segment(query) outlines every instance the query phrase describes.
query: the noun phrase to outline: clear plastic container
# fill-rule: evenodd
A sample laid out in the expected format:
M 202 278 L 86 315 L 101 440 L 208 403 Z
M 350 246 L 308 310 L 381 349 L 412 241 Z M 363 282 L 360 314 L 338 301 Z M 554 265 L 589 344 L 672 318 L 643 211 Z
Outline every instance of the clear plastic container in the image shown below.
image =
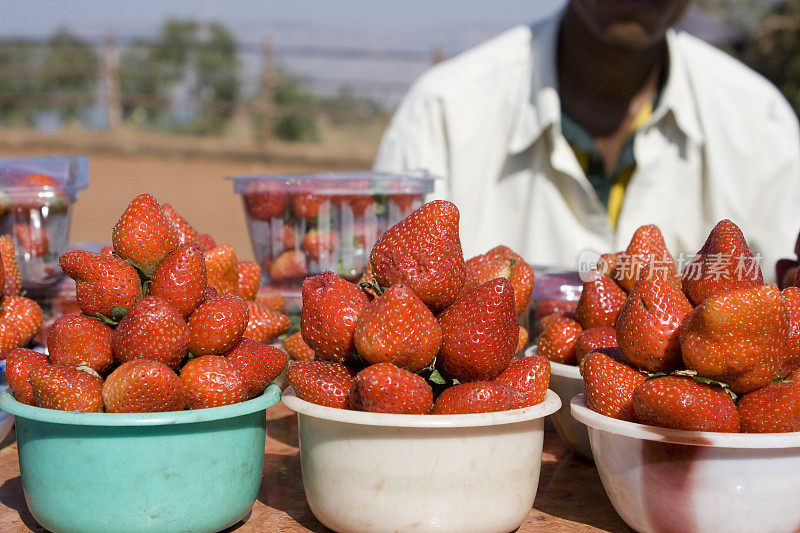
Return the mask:
M 401 175 L 365 171 L 298 175 L 276 175 L 242 176 L 232 178 L 235 192 L 242 196 L 250 238 L 256 259 L 262 266 L 266 285 L 297 289 L 304 277 L 331 270 L 351 281 L 357 281 L 364 271 L 373 245 L 381 234 L 424 203 L 426 194 L 433 191 L 434 179 L 425 173 Z
M 536 335 L 540 334 L 539 321 L 545 316 L 560 311 L 570 313 L 575 312 L 584 285 L 579 272 L 560 268 L 541 265 L 533 265 L 535 281 L 531 297 L 530 315 L 529 319 L 531 338 L 535 344 Z
M 66 249 L 73 203 L 77 200 L 78 192 L 88 186 L 88 159 L 84 156 L 46 156 L 26 158 L 0 158 L 0 234 L 9 234 L 13 238 L 22 278 L 22 288 L 31 293 L 39 292 L 50 287 L 60 279 L 62 274 L 58 264 L 58 256 Z

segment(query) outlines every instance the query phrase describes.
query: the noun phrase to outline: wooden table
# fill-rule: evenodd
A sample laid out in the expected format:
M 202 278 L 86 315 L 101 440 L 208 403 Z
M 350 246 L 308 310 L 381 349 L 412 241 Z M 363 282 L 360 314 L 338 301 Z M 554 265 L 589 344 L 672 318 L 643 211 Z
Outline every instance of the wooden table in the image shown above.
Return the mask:
M 546 425 L 543 462 L 537 496 L 533 507 L 518 531 L 629 531 L 612 507 L 604 491 L 594 465 L 569 453 L 551 426 Z M 257 499 L 249 516 L 243 521 L 228 530 L 237 532 L 264 531 L 286 532 L 305 531 L 321 532 L 330 531 L 317 521 L 306 503 L 302 483 L 298 445 L 296 415 L 279 404 L 267 411 L 268 421 L 263 480 Z M 0 447 L 0 532 L 46 531 L 37 524 L 28 510 L 24 499 L 17 457 L 17 449 L 13 431 Z

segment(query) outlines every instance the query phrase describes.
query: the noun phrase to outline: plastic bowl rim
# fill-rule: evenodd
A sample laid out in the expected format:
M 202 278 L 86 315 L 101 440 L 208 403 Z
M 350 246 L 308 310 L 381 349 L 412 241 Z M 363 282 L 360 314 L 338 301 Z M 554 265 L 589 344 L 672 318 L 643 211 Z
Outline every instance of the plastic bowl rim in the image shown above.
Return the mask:
M 2 185 L 3 193 L 15 199 L 19 197 L 40 198 L 50 198 L 64 193 L 73 194 L 88 187 L 88 156 L 81 154 L 71 155 L 37 156 L 27 157 L 0 157 L 0 168 L 11 163 L 34 165 L 43 165 L 48 162 L 59 161 L 69 162 L 78 166 L 75 172 L 79 178 L 74 183 L 62 183 L 58 186 L 42 188 L 32 188 L 25 186 Z M 49 175 L 53 172 L 41 168 L 40 173 Z
M 281 391 L 277 385 L 271 383 L 260 396 L 243 402 L 224 406 L 202 409 L 153 413 L 79 413 L 55 410 L 26 405 L 15 400 L 10 390 L 4 391 L 0 396 L 0 408 L 17 417 L 51 423 L 84 426 L 155 426 L 197 423 L 232 418 L 249 414 L 271 407 L 280 401 Z
M 538 404 L 529 407 L 504 411 L 487 413 L 447 415 L 415 415 L 376 413 L 357 411 L 323 406 L 303 400 L 297 397 L 291 386 L 283 392 L 282 401 L 286 407 L 300 414 L 326 420 L 362 425 L 389 427 L 430 428 L 449 428 L 494 426 L 524 422 L 545 417 L 556 412 L 561 406 L 561 401 L 556 393 L 548 389 L 544 400 Z
M 420 169 L 402 173 L 393 173 L 367 170 L 337 171 L 314 173 L 286 173 L 239 175 L 226 177 L 226 179 L 234 182 L 234 193 L 241 194 L 247 191 L 243 190 L 248 184 L 258 182 L 281 182 L 288 186 L 311 184 L 318 182 L 327 183 L 355 181 L 361 180 L 382 183 L 394 183 L 406 185 L 403 189 L 388 191 L 383 190 L 374 191 L 346 188 L 331 190 L 320 190 L 320 194 L 409 194 L 423 194 L 432 192 L 434 187 L 434 181 L 438 179 L 426 170 Z M 303 192 L 300 187 L 297 192 Z M 411 191 L 409 186 L 414 186 Z
M 570 403 L 571 411 L 574 418 L 587 426 L 607 433 L 636 439 L 662 442 L 666 443 L 690 445 L 718 448 L 760 449 L 783 448 L 800 448 L 800 432 L 762 434 L 764 433 L 725 433 L 701 431 L 691 431 L 663 428 L 615 419 L 593 411 L 585 406 L 583 393 L 573 397 Z

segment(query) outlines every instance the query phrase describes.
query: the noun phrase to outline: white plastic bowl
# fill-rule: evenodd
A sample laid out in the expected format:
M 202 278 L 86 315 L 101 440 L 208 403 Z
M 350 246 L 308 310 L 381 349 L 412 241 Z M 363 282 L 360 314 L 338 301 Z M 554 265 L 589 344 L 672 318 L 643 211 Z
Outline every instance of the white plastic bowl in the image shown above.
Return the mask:
M 613 419 L 586 408 L 582 394 L 572 400 L 571 409 L 576 419 L 587 425 L 595 462 L 604 487 L 616 511 L 631 528 L 641 532 L 702 532 L 748 533 L 758 531 L 776 533 L 797 531 L 800 526 L 800 474 L 800 433 L 754 434 L 700 432 L 666 429 Z
M 416 531 L 437 532 L 506 532 L 514 530 L 526 517 L 535 499 L 541 464 L 544 417 L 556 411 L 561 405 L 557 395 L 549 390 L 544 401 L 532 407 L 501 412 L 465 415 L 408 415 L 368 413 L 320 406 L 297 398 L 291 388 L 284 391 L 283 404 L 298 413 L 302 474 L 306 497 L 313 514 L 327 527 L 340 532 Z
M 562 406 L 552 417 L 553 423 L 557 432 L 564 443 L 577 454 L 588 460 L 593 460 L 587 429 L 585 425 L 577 421 L 570 412 L 570 402 L 573 397 L 584 392 L 584 382 L 578 367 L 574 365 L 568 365 L 551 361 L 551 374 L 549 388 L 559 396 Z M 536 355 L 536 345 L 526 349 L 525 356 Z

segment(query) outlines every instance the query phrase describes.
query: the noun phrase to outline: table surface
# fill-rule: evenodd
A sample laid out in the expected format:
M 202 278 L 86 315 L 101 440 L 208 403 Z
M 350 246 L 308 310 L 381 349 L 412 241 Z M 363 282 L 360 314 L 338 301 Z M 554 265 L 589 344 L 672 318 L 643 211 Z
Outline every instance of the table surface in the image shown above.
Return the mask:
M 546 428 L 542 469 L 536 498 L 533 507 L 518 531 L 602 531 L 625 532 L 630 531 L 613 509 L 605 493 L 594 465 L 574 455 L 567 450 L 551 426 L 547 423 Z M 263 480 L 257 499 L 249 516 L 243 521 L 227 530 L 231 532 L 268 531 L 290 532 L 301 531 L 325 532 L 330 531 L 316 520 L 305 500 L 301 476 L 296 415 L 279 403 L 267 411 L 267 436 Z M 17 450 L 13 431 L 0 447 L 0 531 L 6 532 L 45 531 L 32 517 L 25 503 L 17 458 Z

